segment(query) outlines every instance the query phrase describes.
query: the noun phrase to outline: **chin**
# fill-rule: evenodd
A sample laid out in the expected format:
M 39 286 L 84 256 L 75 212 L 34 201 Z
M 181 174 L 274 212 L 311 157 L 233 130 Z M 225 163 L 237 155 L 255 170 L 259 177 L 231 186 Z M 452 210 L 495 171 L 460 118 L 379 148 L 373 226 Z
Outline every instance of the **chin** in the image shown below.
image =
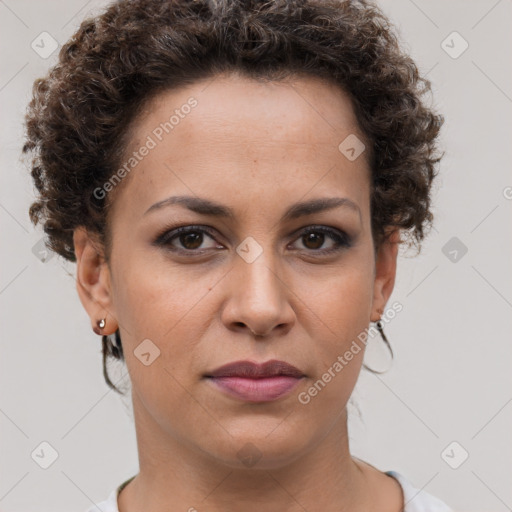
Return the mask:
M 261 470 L 274 470 L 282 468 L 292 463 L 308 450 L 308 444 L 313 442 L 304 436 L 304 431 L 300 432 L 293 431 L 284 425 L 285 421 L 280 420 L 281 425 L 274 420 L 272 424 L 268 423 L 265 429 L 261 427 L 244 430 L 237 429 L 236 434 L 224 424 L 224 428 L 232 435 L 227 434 L 223 440 L 215 440 L 215 444 L 209 449 L 203 446 L 206 451 L 219 462 L 226 466 L 234 469 Z

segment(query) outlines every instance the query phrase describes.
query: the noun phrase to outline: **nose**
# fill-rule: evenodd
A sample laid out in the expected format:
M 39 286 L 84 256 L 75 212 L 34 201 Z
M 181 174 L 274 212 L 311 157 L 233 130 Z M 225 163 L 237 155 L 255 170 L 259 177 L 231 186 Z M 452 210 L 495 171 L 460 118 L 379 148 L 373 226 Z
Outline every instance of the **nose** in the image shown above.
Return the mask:
M 292 294 L 290 284 L 285 282 L 285 278 L 269 258 L 264 257 L 265 251 L 254 261 L 250 263 L 239 257 L 231 273 L 230 280 L 229 296 L 222 313 L 222 320 L 228 329 L 241 332 L 248 330 L 255 336 L 269 336 L 275 330 L 283 334 L 290 330 L 295 320 L 295 313 L 288 299 Z

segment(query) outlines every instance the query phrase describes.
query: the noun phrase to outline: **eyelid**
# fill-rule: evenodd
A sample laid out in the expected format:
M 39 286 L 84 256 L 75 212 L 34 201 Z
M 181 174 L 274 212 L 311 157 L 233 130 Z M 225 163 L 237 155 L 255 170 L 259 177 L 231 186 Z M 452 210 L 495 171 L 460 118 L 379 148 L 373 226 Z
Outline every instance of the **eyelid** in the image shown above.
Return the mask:
M 303 236 L 311 232 L 319 232 L 327 235 L 338 245 L 334 248 L 330 249 L 308 250 L 305 251 L 315 254 L 326 254 L 338 252 L 344 248 L 349 248 L 352 244 L 352 237 L 344 230 L 328 225 L 317 225 L 313 224 L 300 229 L 293 235 L 294 237 L 292 241 L 298 240 Z
M 304 251 L 313 255 L 327 255 L 339 252 L 352 246 L 353 238 L 345 230 L 332 226 L 327 225 L 311 224 L 297 230 L 291 235 L 288 244 L 299 240 L 301 237 L 312 232 L 317 232 L 325 234 L 335 243 L 335 247 L 328 249 L 298 249 L 298 251 Z M 170 248 L 172 242 L 183 233 L 194 232 L 194 231 L 206 234 L 213 240 L 218 243 L 215 229 L 205 225 L 189 224 L 183 224 L 175 226 L 168 226 L 162 230 L 153 242 L 155 245 Z M 203 249 L 188 249 L 176 247 L 172 247 L 170 251 L 178 253 L 185 253 L 189 255 L 202 255 L 211 250 L 211 248 Z
M 154 244 L 161 245 L 167 245 L 172 240 L 178 237 L 180 234 L 190 232 L 196 231 L 205 233 L 209 236 L 216 241 L 214 229 L 204 225 L 188 224 L 181 224 L 183 225 L 172 226 L 168 226 L 161 231 L 159 235 L 157 235 L 154 241 Z M 186 251 L 186 248 L 181 250 Z M 200 252 L 198 251 L 192 251 L 195 252 Z

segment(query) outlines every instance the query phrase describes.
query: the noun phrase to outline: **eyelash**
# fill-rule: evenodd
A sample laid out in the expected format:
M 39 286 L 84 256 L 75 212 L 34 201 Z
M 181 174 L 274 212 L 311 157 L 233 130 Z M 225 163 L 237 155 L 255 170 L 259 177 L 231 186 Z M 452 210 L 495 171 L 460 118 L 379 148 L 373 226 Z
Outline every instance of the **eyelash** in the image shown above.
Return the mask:
M 202 250 L 194 250 L 177 248 L 171 246 L 171 242 L 181 235 L 191 233 L 204 233 L 214 239 L 214 234 L 212 229 L 203 226 L 193 225 L 181 227 L 172 229 L 167 228 L 155 239 L 154 244 L 165 247 L 174 252 L 199 255 L 203 254 L 210 249 Z M 310 250 L 304 249 L 308 252 L 323 255 L 327 255 L 338 252 L 351 246 L 351 238 L 344 232 L 324 226 L 317 226 L 313 225 L 302 230 L 294 240 L 297 240 L 307 234 L 320 232 L 329 236 L 336 242 L 336 247 L 329 249 Z

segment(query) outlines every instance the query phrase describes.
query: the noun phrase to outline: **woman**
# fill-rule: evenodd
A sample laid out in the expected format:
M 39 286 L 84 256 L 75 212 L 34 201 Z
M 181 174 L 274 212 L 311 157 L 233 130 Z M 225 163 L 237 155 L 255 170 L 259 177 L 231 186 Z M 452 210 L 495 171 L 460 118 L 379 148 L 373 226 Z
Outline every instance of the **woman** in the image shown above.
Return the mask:
M 34 223 L 43 221 L 49 248 L 77 264 L 77 290 L 95 333 L 102 336 L 105 379 L 114 390 L 105 365 L 109 356 L 125 361 L 130 378 L 141 471 L 91 510 L 130 512 L 170 510 L 249 511 L 450 511 L 440 500 L 417 490 L 397 471 L 383 472 L 349 454 L 346 406 L 361 370 L 368 324 L 375 322 L 385 342 L 382 323 L 394 284 L 399 243 L 419 246 L 431 221 L 430 191 L 439 159 L 436 143 L 442 119 L 424 104 L 422 96 L 431 86 L 401 49 L 387 18 L 368 1 L 308 0 L 262 2 L 235 0 L 130 0 L 116 2 L 95 18 L 86 20 L 60 51 L 59 61 L 46 78 L 37 80 L 27 115 L 27 139 L 23 150 L 33 156 L 32 175 L 40 194 L 29 212 Z

